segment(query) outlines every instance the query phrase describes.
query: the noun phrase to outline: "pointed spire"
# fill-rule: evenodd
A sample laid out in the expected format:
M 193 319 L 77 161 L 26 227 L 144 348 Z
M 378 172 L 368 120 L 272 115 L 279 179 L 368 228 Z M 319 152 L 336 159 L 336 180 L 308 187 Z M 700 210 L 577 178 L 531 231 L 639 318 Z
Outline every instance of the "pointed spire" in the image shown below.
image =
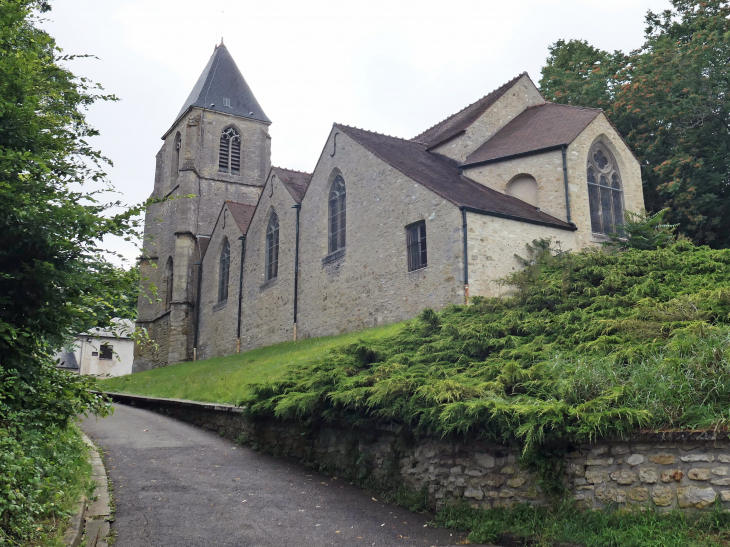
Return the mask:
M 269 123 L 269 119 L 264 113 L 221 38 L 221 44 L 217 45 L 210 59 L 192 90 L 176 119 L 180 118 L 189 108 L 194 106 Z

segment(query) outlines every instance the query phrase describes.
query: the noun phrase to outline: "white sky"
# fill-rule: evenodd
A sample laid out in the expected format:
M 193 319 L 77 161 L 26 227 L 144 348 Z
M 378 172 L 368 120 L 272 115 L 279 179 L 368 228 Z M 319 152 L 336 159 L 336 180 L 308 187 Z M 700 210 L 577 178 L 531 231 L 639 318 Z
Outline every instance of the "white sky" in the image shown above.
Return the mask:
M 648 9 L 658 11 L 669 8 L 669 0 L 370 0 L 245 0 L 54 0 L 45 26 L 67 54 L 95 54 L 100 60 L 77 60 L 70 65 L 74 72 L 101 83 L 109 93 L 117 95 L 122 101 L 93 106 L 88 119 L 102 134 L 92 142 L 115 163 L 108 174 L 129 205 L 145 200 L 153 190 L 155 155 L 162 143 L 160 137 L 169 128 L 221 36 L 265 112 L 272 121 L 272 164 L 284 167 L 312 171 L 333 121 L 402 137 L 412 137 L 526 70 L 537 84 L 550 44 L 559 39 L 585 39 L 600 49 L 629 51 L 643 42 L 644 16 Z M 109 247 L 132 259 L 138 254 L 132 244 L 110 240 Z

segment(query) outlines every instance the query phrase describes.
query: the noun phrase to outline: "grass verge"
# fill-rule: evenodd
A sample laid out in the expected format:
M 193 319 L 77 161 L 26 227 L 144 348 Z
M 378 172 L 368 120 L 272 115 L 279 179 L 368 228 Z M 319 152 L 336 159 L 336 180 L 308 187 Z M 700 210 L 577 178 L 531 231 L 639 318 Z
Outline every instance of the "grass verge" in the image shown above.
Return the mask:
M 500 508 L 487 510 L 475 509 L 463 504 L 443 509 L 437 516 L 435 522 L 438 526 L 471 531 L 468 540 L 477 543 L 493 543 L 519 545 L 529 545 L 533 547 L 554 547 L 558 545 L 576 545 L 592 547 L 727 547 L 730 543 L 730 515 L 720 509 L 700 515 L 690 515 L 674 512 L 661 514 L 654 512 L 616 512 L 578 511 L 569 501 L 561 505 L 551 508 L 520 505 L 510 509 Z
M 111 379 L 99 380 L 99 386 L 102 390 L 158 397 L 175 398 L 209 402 L 236 404 L 249 393 L 251 385 L 278 379 L 291 365 L 305 366 L 329 358 L 331 351 L 361 339 L 372 344 L 398 333 L 404 324 L 398 323 L 335 336 L 305 339 L 297 342 L 286 342 L 234 355 L 213 358 L 196 362 L 187 362 Z

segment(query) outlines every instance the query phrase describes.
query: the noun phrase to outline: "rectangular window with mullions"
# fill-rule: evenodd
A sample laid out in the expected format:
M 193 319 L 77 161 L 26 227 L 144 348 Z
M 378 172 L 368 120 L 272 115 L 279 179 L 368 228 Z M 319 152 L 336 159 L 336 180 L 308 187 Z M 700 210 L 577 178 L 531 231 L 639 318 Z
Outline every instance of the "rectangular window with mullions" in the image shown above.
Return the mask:
M 426 231 L 425 220 L 406 226 L 407 240 L 408 266 L 408 271 L 418 270 L 427 266 L 427 256 Z

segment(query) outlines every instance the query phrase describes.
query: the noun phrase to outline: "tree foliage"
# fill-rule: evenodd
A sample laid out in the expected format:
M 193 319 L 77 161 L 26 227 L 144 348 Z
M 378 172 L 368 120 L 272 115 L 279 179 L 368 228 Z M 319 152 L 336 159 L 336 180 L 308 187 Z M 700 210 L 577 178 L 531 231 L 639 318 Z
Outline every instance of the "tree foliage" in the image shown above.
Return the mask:
M 679 223 L 679 230 L 697 243 L 720 247 L 730 247 L 730 106 L 727 95 L 730 84 L 730 7 L 726 0 L 672 0 L 672 9 L 657 14 L 650 11 L 646 17 L 645 43 L 637 50 L 629 53 L 601 51 L 584 41 L 558 41 L 550 47 L 550 55 L 542 72 L 540 87 L 547 99 L 562 103 L 602 108 L 637 155 L 641 163 L 646 205 L 653 213 L 669 207 L 668 223 Z
M 51 6 L 43 0 L 0 0 L 0 544 L 23 544 L 37 531 L 36 520 L 60 515 L 56 497 L 67 485 L 57 464 L 62 453 L 71 458 L 73 453 L 55 449 L 58 438 L 68 438 L 68 420 L 79 413 L 109 411 L 105 400 L 90 393 L 88 379 L 57 370 L 52 356 L 55 350 L 74 335 L 96 327 L 111 327 L 114 316 L 130 317 L 138 271 L 125 271 L 110 263 L 101 242 L 105 236 L 135 237 L 139 207 L 112 212 L 122 204 L 106 197 L 112 190 L 103 169 L 106 159 L 88 143 L 97 132 L 86 121 L 85 110 L 97 100 L 114 100 L 93 83 L 65 68 L 80 56 L 64 55 L 50 36 L 38 27 L 39 19 Z

